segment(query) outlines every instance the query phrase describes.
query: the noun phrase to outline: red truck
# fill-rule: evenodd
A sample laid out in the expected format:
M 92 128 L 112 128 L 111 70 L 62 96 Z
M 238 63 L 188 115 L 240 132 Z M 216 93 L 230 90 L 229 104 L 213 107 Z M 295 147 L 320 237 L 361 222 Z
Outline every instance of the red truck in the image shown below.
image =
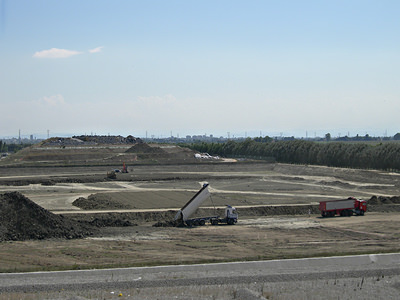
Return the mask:
M 367 204 L 365 200 L 357 199 L 353 197 L 349 197 L 348 199 L 340 200 L 335 200 L 321 201 L 319 205 L 319 209 L 321 212 L 322 217 L 332 217 L 338 214 L 341 216 L 351 216 L 354 214 L 363 216 L 367 209 Z

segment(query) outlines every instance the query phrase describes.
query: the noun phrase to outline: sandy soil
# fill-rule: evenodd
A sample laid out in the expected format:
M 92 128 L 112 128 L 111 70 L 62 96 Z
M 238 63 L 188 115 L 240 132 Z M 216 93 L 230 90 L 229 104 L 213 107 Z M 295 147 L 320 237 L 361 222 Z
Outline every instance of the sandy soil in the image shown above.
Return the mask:
M 104 181 L 108 168 L 93 167 L 93 172 L 88 168 L 84 169 L 80 168 L 42 168 L 41 173 L 36 169 L 32 170 L 33 174 L 29 175 L 32 169 L 26 169 L 22 179 L 20 169 L 6 169 L 0 178 L 0 191 L 19 191 L 46 209 L 59 211 L 66 210 L 77 210 L 78 208 L 72 205 L 73 201 L 80 197 L 87 197 L 92 194 L 101 193 L 106 195 L 114 201 L 123 202 L 133 208 L 143 209 L 150 208 L 180 208 L 189 199 L 190 195 L 198 190 L 202 182 L 209 182 L 213 202 L 207 201 L 204 206 L 229 204 L 234 205 L 313 204 L 321 200 L 330 199 L 342 199 L 351 196 L 364 199 L 370 199 L 373 195 L 380 196 L 396 196 L 400 194 L 400 178 L 397 174 L 373 171 L 294 165 L 257 163 L 247 164 L 230 163 L 224 164 L 177 165 L 166 165 L 130 166 L 130 174 L 117 174 L 117 181 Z M 51 179 L 51 184 L 42 184 Z M 9 185 L 10 181 L 19 185 Z
M 60 213 L 81 210 L 72 204 L 77 198 L 92 195 L 100 195 L 109 199 L 113 211 L 115 203 L 121 203 L 133 209 L 149 210 L 162 208 L 166 212 L 161 217 L 168 218 L 189 199 L 200 187 L 200 183 L 206 181 L 211 184 L 212 202 L 207 200 L 204 206 L 231 204 L 237 206 L 240 216 L 238 224 L 233 226 L 208 226 L 196 228 L 160 228 L 151 226 L 160 215 L 150 211 L 144 219 L 132 219 L 132 215 L 113 214 L 122 218 L 128 218 L 139 226 L 115 227 L 105 227 L 95 236 L 83 239 L 67 240 L 62 239 L 0 243 L 0 271 L 5 272 L 123 266 L 129 266 L 285 258 L 338 255 L 357 253 L 392 252 L 400 251 L 399 235 L 400 215 L 391 209 L 386 212 L 369 212 L 363 217 L 351 217 L 322 219 L 316 212 L 294 215 L 267 215 L 253 214 L 244 208 L 271 205 L 315 205 L 319 200 L 346 198 L 350 196 L 367 199 L 373 196 L 399 196 L 400 178 L 397 174 L 373 171 L 263 163 L 229 163 L 225 164 L 173 165 L 148 165 L 130 166 L 130 173 L 117 175 L 117 181 L 108 181 L 104 179 L 109 168 L 53 168 L 27 169 L 10 168 L 0 174 L 0 191 L 18 191 L 48 210 Z M 96 213 L 89 217 L 96 220 Z
M 288 216 L 244 218 L 235 226 L 208 226 L 193 228 L 167 228 L 153 227 L 148 223 L 143 223 L 136 226 L 103 228 L 101 234 L 83 239 L 67 240 L 62 239 L 0 243 L 0 263 L 2 272 L 106 267 L 153 265 L 229 261 L 306 257 L 385 252 L 400 252 L 399 231 L 400 215 L 396 213 L 370 213 L 363 217 L 352 217 L 323 219 L 315 215 L 309 217 L 299 216 Z

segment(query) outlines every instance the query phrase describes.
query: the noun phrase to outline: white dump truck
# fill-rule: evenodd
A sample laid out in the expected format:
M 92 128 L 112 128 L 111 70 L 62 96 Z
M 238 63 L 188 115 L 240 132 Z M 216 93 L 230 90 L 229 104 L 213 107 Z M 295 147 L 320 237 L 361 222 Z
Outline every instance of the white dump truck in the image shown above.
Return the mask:
M 197 209 L 206 199 L 210 197 L 210 193 L 208 189 L 209 185 L 208 183 L 205 183 L 201 189 L 178 211 L 174 219 L 178 223 L 189 226 L 203 226 L 208 222 L 213 225 L 223 224 L 234 225 L 238 219 L 238 215 L 235 208 L 227 204 L 226 206 L 223 217 L 217 216 L 200 217 L 196 218 L 190 218 Z

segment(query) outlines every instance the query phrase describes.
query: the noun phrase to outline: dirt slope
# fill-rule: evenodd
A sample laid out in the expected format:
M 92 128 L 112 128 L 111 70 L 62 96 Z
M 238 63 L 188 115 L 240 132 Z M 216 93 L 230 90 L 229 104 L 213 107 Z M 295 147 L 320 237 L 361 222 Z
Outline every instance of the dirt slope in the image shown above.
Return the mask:
M 86 236 L 92 235 L 92 229 L 85 225 L 67 219 L 62 216 L 54 214 L 39 206 L 29 199 L 17 192 L 11 192 L 0 195 L 0 241 L 13 240 L 43 239 L 52 238 L 80 238 Z
M 153 164 L 162 163 L 194 163 L 199 161 L 194 156 L 194 151 L 174 145 L 149 145 L 145 143 L 139 138 L 135 138 L 131 136 L 124 138 L 120 136 L 79 136 L 81 137 L 63 138 L 51 138 L 40 143 L 23 149 L 2 160 L 1 165 L 13 166 L 17 165 L 30 166 L 93 166 L 120 165 L 124 162 L 130 165 L 134 164 L 149 163 Z

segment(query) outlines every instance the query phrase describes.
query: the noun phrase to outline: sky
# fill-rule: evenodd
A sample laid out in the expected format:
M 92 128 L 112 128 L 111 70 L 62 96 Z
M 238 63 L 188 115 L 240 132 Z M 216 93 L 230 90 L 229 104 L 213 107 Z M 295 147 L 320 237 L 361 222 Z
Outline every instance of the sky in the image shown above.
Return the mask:
M 85 134 L 161 137 L 194 135 L 235 136 L 323 136 L 329 132 L 332 137 L 350 135 L 392 136 L 400 131 L 400 0 L 293 1 L 175 0 L 145 1 L 59 0 L 0 0 L 0 137 L 23 136 L 65 136 Z

